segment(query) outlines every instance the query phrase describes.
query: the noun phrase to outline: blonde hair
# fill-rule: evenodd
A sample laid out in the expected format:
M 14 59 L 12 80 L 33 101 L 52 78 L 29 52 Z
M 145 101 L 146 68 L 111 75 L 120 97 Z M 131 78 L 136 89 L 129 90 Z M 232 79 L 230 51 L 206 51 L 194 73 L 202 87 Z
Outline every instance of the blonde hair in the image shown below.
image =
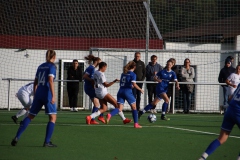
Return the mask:
M 47 50 L 46 55 L 46 61 L 49 62 L 50 62 L 51 59 L 55 56 L 56 56 L 56 52 L 53 50 Z
M 129 71 L 127 70 L 133 69 L 136 65 L 137 64 L 133 61 L 130 61 L 128 64 L 123 67 L 123 73 L 125 74 Z
M 91 54 L 89 55 L 85 57 L 84 57 L 88 62 L 88 64 L 91 64 L 93 61 L 93 63 L 97 61 L 102 60 L 98 57 L 96 57 Z
M 170 59 L 169 59 L 166 64 L 165 68 L 167 68 L 167 65 L 170 61 L 173 65 L 172 68 L 174 65 L 174 60 Z

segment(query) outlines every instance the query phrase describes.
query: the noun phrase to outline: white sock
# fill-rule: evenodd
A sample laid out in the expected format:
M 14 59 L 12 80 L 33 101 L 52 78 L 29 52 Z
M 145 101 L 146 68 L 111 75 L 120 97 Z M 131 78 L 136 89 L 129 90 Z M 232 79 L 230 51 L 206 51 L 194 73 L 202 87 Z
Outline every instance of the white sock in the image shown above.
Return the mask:
M 24 115 L 25 113 L 26 115 L 27 110 L 26 112 L 25 108 L 21 109 L 16 115 L 17 119 L 18 118 Z
M 199 160 L 203 160 L 207 159 L 208 155 L 206 152 L 204 152 Z
M 163 115 L 165 115 L 165 112 L 162 112 Z
M 93 118 L 94 118 L 100 115 L 101 113 L 99 110 L 98 111 L 91 114 L 90 117 Z
M 126 119 L 122 111 L 118 113 L 119 115 L 122 119 L 123 120 L 125 120 Z
M 240 160 L 240 156 L 238 156 L 237 160 Z

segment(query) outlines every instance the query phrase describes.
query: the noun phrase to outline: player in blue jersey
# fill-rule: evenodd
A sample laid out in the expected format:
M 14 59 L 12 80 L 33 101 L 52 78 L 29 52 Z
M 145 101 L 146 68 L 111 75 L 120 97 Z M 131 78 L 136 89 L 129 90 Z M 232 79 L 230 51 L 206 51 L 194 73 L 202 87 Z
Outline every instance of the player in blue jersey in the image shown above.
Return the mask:
M 92 102 L 94 106 L 92 110 L 92 114 L 93 113 L 99 110 L 100 106 L 99 100 L 96 97 L 94 86 L 93 74 L 94 74 L 95 69 L 99 64 L 101 61 L 101 59 L 92 55 L 88 55 L 88 56 L 84 58 L 88 61 L 89 67 L 86 69 L 84 74 L 83 77 L 85 83 L 84 84 L 84 90 L 87 95 L 88 95 Z M 98 120 L 105 124 L 105 120 L 104 118 L 102 113 L 98 118 Z M 100 124 L 93 118 L 92 118 L 90 124 Z
M 31 121 L 38 113 L 41 109 L 44 104 L 45 108 L 45 113 L 49 115 L 49 121 L 46 128 L 46 133 L 45 140 L 43 146 L 44 147 L 56 147 L 50 140 L 53 132 L 57 116 L 56 117 L 57 111 L 56 105 L 55 103 L 54 82 L 53 82 L 56 76 L 56 67 L 54 63 L 54 62 L 56 58 L 56 54 L 54 50 L 48 50 L 46 53 L 46 62 L 40 65 L 37 70 L 34 83 L 34 97 L 33 101 L 32 106 L 27 117 L 22 121 L 15 137 L 14 138 L 11 143 L 12 146 L 16 146 L 17 142 L 19 141 L 20 137 L 27 127 Z
M 175 72 L 170 69 L 173 67 L 174 62 L 170 59 L 169 61 L 168 59 L 165 69 L 162 70 L 158 72 L 154 78 L 155 81 L 158 82 L 156 89 L 156 97 L 153 102 L 149 104 L 145 107 L 143 111 L 139 111 L 138 115 L 139 117 L 147 111 L 151 109 L 155 106 L 156 106 L 158 102 L 162 99 L 164 100 L 164 102 L 162 106 L 162 112 L 161 119 L 164 120 L 171 120 L 165 116 L 166 111 L 169 103 L 169 99 L 166 93 L 167 93 L 168 88 L 169 84 L 170 81 L 174 80 L 176 83 L 176 88 L 179 89 L 180 89 L 176 74 L 175 73 Z
M 240 130 L 240 84 L 239 84 L 233 95 L 231 97 L 232 100 L 229 103 L 229 105 L 225 114 L 223 120 L 220 133 L 218 138 L 211 142 L 207 149 L 205 151 L 199 159 L 200 160 L 205 160 L 210 155 L 221 145 L 225 142 L 226 142 L 235 124 L 237 124 L 237 125 Z M 240 160 L 240 152 L 237 159 L 238 160 Z
M 138 118 L 136 106 L 136 99 L 133 94 L 132 91 L 132 87 L 134 87 L 142 93 L 143 93 L 143 91 L 136 83 L 136 74 L 132 71 L 134 71 L 136 67 L 136 63 L 134 61 L 130 61 L 126 66 L 124 66 L 123 72 L 121 75 L 120 83 L 120 87 L 117 95 L 117 99 L 118 107 L 111 111 L 111 113 L 107 114 L 107 118 L 106 119 L 107 123 L 109 123 L 111 117 L 117 114 L 122 111 L 125 100 L 126 100 L 131 107 L 132 109 L 132 114 L 134 121 L 134 128 L 141 128 L 143 127 L 138 124 Z

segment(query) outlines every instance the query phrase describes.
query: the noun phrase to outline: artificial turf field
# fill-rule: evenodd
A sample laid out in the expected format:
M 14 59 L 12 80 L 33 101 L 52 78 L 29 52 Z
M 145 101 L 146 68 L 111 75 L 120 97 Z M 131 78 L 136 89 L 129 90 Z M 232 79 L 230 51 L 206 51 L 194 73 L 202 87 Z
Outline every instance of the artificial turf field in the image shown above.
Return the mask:
M 173 160 L 197 160 L 212 140 L 216 139 L 219 132 L 223 117 L 223 115 L 217 114 L 169 114 L 170 121 L 164 121 L 160 120 L 160 113 L 156 114 L 158 119 L 155 123 L 151 124 L 147 120 L 148 113 L 142 116 L 139 122 L 143 127 L 142 129 L 133 129 L 133 123 L 123 125 L 119 116 L 111 117 L 110 124 L 90 125 L 85 125 L 85 116 L 90 112 L 83 111 L 75 112 L 59 111 L 56 126 L 52 138 L 52 142 L 58 146 L 57 148 L 46 148 L 42 147 L 45 135 L 45 130 L 48 118 L 42 110 L 37 117 L 32 121 L 30 125 L 23 134 L 17 145 L 13 148 L 10 144 L 13 137 L 14 137 L 19 126 L 14 123 L 11 118 L 17 111 L 12 111 L 0 110 L 0 159 L 22 159 L 26 160 L 31 159 L 37 159 L 46 160 L 44 159 L 59 160 L 64 159 L 73 160 L 77 159 L 86 160 Z M 236 160 L 240 149 L 239 144 L 240 138 L 239 129 L 235 126 L 227 142 L 216 150 L 208 159 L 211 160 Z M 132 118 L 130 111 L 125 113 L 125 117 Z

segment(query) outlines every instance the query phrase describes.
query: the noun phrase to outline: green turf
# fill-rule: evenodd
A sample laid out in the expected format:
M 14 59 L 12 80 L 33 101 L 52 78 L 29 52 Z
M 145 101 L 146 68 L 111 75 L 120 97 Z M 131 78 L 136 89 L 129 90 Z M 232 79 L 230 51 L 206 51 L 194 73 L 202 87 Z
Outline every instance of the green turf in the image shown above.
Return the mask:
M 158 119 L 156 123 L 152 124 L 147 121 L 147 114 L 143 115 L 139 122 L 144 127 L 141 129 L 133 129 L 133 123 L 124 125 L 118 116 L 112 117 L 109 125 L 105 125 L 95 126 L 91 125 L 89 126 L 85 124 L 85 117 L 89 112 L 79 112 L 75 113 L 64 111 L 58 112 L 58 117 L 52 140 L 59 147 L 55 148 L 46 148 L 42 147 L 45 135 L 45 130 L 48 119 L 46 115 L 42 112 L 36 117 L 24 133 L 21 138 L 16 147 L 12 147 L 10 143 L 16 132 L 19 126 L 14 124 L 10 117 L 18 111 L 9 111 L 0 110 L 0 159 L 45 159 L 72 160 L 76 159 L 89 160 L 97 159 L 102 160 L 159 160 L 197 160 L 199 157 L 213 139 L 217 138 L 217 135 L 211 135 L 202 132 L 208 132 L 218 134 L 219 132 L 223 116 L 221 115 L 197 114 L 182 114 L 168 115 L 171 121 L 164 121 L 160 120 L 160 114 L 157 114 Z M 208 158 L 209 160 L 224 159 L 228 160 L 232 159 L 236 159 L 239 151 L 239 145 L 240 135 L 236 125 L 231 134 L 237 138 L 230 137 L 226 143 L 220 147 Z M 126 117 L 132 118 L 130 112 L 125 113 Z M 177 130 L 179 129 L 189 129 L 187 130 Z M 199 132 L 192 132 L 194 131 L 201 131 Z

